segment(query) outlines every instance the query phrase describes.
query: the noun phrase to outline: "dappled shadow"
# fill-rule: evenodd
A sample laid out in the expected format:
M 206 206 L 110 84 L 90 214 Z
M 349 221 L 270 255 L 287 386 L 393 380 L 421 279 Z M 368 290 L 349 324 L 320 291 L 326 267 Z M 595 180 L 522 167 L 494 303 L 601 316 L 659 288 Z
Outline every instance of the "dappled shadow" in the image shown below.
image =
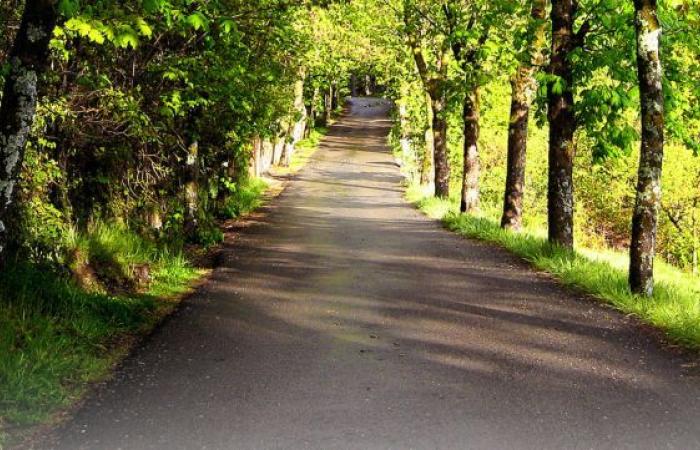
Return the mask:
M 65 433 L 64 449 L 78 442 L 90 442 L 90 448 L 108 448 L 111 443 L 139 449 L 155 442 L 175 448 L 266 448 L 376 448 L 370 442 L 395 443 L 394 448 L 440 448 L 442 442 L 464 442 L 480 448 L 563 448 L 584 439 L 588 448 L 640 447 L 629 442 L 660 448 L 670 441 L 696 444 L 700 422 L 700 382 L 683 374 L 681 359 L 665 352 L 621 315 L 566 290 L 501 249 L 451 235 L 404 203 L 398 183 L 400 178 L 382 139 L 387 134 L 386 104 L 364 107 L 360 101 L 330 132 L 321 149 L 287 192 L 265 209 L 270 214 L 224 245 L 222 261 L 211 280 L 141 349 L 127 361 L 114 382 L 81 412 Z

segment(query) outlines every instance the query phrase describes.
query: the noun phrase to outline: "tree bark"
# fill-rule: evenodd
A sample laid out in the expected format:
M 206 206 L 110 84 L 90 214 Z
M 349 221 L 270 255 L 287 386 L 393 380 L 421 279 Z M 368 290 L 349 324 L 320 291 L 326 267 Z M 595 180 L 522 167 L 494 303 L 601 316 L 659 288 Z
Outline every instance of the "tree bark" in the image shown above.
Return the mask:
M 653 272 L 658 216 L 661 198 L 661 181 L 664 145 L 664 100 L 662 82 L 662 69 L 660 57 L 660 42 L 661 28 L 657 15 L 657 0 L 635 0 L 635 26 L 637 38 L 637 62 L 640 93 L 642 130 L 641 147 L 635 208 L 633 213 L 630 255 L 629 285 L 634 293 L 651 296 L 654 288 Z
M 548 191 L 548 236 L 550 242 L 567 248 L 573 248 L 574 240 L 574 231 L 573 166 L 575 150 L 574 137 L 576 125 L 572 87 L 573 76 L 569 60 L 569 55 L 576 45 L 573 29 L 576 9 L 575 0 L 553 0 L 551 16 L 552 28 L 552 38 L 550 72 L 556 79 L 549 83 L 548 97 L 549 146 Z
M 25 154 L 26 141 L 35 117 L 38 98 L 38 79 L 47 67 L 49 54 L 48 45 L 57 22 L 56 0 L 27 0 L 18 33 L 8 56 L 9 73 L 5 81 L 0 108 L 0 158 L 2 162 L 0 169 L 0 253 L 5 248 L 7 239 L 4 222 L 10 206 L 14 198 L 14 190 Z
M 311 131 L 316 127 L 317 113 L 317 104 L 319 93 L 319 88 L 315 86 L 312 96 L 308 116 L 307 135 L 310 135 Z
M 446 97 L 443 88 L 439 87 L 431 94 L 433 144 L 434 148 L 434 167 L 435 197 L 448 198 L 449 194 L 450 170 L 448 156 L 447 129 L 448 128 L 446 114 Z
M 339 90 L 338 87 L 337 82 L 334 80 L 331 85 L 332 90 L 331 99 L 331 107 L 332 111 L 336 111 L 340 104 Z
M 325 112 L 324 110 L 325 115 L 324 118 L 325 126 L 330 126 L 332 120 L 333 104 L 332 106 L 333 101 L 334 91 L 332 83 L 328 88 L 327 92 L 325 94 Z
M 547 0 L 533 0 L 531 15 L 532 30 L 529 59 L 526 63 L 522 63 L 511 80 L 511 104 L 508 137 L 507 169 L 503 211 L 501 222 L 501 228 L 518 231 L 522 228 L 523 204 L 525 185 L 526 157 L 530 110 L 534 97 L 536 85 L 534 74 L 543 61 L 542 47 L 545 41 Z
M 480 117 L 479 104 L 479 91 L 478 87 L 474 87 L 465 94 L 463 102 L 464 145 L 463 152 L 463 170 L 462 189 L 460 207 L 461 213 L 473 213 L 479 210 L 479 185 L 480 167 L 478 147 L 479 131 L 480 133 L 479 122 Z
M 291 140 L 286 143 L 284 153 L 282 160 L 282 164 L 286 167 L 290 165 L 292 156 L 297 144 L 305 136 L 306 124 L 307 120 L 304 99 L 304 74 L 302 70 L 301 75 L 294 85 L 294 107 L 297 117 L 294 117 L 290 127 L 289 133 Z
M 421 177 L 420 181 L 421 185 L 428 185 L 433 177 L 434 169 L 433 165 L 434 149 L 434 144 L 432 132 L 432 100 L 429 93 L 425 93 L 426 107 L 428 115 L 424 133 L 425 139 L 425 152 L 423 156 L 421 167 Z
M 187 151 L 187 155 L 184 184 L 185 210 L 185 232 L 187 236 L 192 236 L 197 227 L 198 223 L 199 195 L 199 149 L 197 141 L 193 141 L 188 147 Z
M 522 228 L 522 217 L 525 177 L 527 141 L 530 103 L 527 97 L 527 75 L 523 73 L 527 70 L 521 67 L 511 81 L 512 90 L 508 140 L 507 168 L 503 215 L 501 221 L 502 228 L 518 231 Z

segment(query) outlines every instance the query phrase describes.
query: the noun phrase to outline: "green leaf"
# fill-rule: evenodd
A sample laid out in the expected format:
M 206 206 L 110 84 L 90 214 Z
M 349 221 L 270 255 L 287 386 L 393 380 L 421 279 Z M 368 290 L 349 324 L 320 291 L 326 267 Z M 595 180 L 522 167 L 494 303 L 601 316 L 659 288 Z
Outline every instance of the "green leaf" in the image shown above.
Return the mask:
M 58 10 L 61 15 L 65 17 L 70 18 L 74 16 L 78 13 L 80 9 L 80 5 L 79 0 L 60 0 L 58 4 Z
M 201 12 L 195 12 L 185 18 L 185 22 L 197 31 L 201 29 L 208 30 L 209 25 L 209 21 Z

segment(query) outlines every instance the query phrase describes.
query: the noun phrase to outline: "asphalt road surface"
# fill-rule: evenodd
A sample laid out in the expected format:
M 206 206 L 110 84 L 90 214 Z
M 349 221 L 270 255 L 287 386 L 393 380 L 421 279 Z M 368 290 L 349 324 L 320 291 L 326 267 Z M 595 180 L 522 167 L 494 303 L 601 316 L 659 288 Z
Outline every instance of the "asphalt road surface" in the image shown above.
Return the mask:
M 227 245 L 214 277 L 123 364 L 114 380 L 99 389 L 68 423 L 38 447 L 69 449 L 601 449 L 700 448 L 700 376 L 688 361 L 661 348 L 654 339 L 618 314 L 566 290 L 500 249 L 453 235 L 417 212 L 402 199 L 401 176 L 384 142 L 390 125 L 385 104 L 378 100 L 356 98 L 349 113 L 336 124 L 313 159 L 286 191 L 263 211 L 265 216 Z

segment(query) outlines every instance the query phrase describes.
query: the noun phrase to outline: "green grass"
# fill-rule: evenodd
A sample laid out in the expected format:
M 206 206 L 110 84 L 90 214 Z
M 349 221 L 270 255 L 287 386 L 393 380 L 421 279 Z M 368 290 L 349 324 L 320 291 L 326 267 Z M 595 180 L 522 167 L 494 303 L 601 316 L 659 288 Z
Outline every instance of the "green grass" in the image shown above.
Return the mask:
M 634 295 L 627 288 L 627 257 L 625 253 L 604 249 L 577 248 L 574 252 L 548 244 L 543 229 L 526 229 L 519 234 L 501 229 L 495 217 L 487 213 L 480 216 L 458 214 L 456 200 L 443 200 L 428 196 L 420 187 L 412 186 L 407 189 L 407 198 L 429 216 L 442 221 L 446 228 L 464 236 L 490 242 L 507 249 L 531 263 L 537 268 L 552 274 L 565 284 L 576 288 L 614 306 L 622 312 L 634 315 L 642 321 L 663 330 L 672 342 L 691 349 L 700 349 L 700 281 L 695 277 L 663 262 L 658 263 L 655 271 L 656 285 L 654 296 L 650 299 Z
M 263 179 L 257 178 L 251 178 L 236 187 L 231 193 L 226 202 L 223 213 L 225 218 L 236 218 L 247 214 L 261 206 L 263 201 L 263 195 L 269 186 Z
M 11 264 L 0 273 L 0 448 L 11 439 L 15 439 L 35 424 L 51 420 L 58 411 L 75 403 L 83 395 L 90 384 L 109 376 L 115 363 L 125 356 L 135 339 L 147 333 L 177 305 L 179 296 L 189 290 L 193 282 L 203 276 L 206 271 L 191 267 L 182 253 L 155 244 L 122 226 L 99 224 L 86 233 L 74 233 L 67 238 L 68 255 L 66 272 L 62 273 L 55 268 L 26 263 Z M 250 179 L 238 186 L 227 201 L 225 214 L 232 218 L 248 214 L 262 204 L 268 185 L 264 179 Z M 308 162 L 325 133 L 325 129 L 315 129 L 309 138 L 299 142 L 289 168 L 281 169 L 286 173 L 295 173 Z M 135 268 L 149 266 L 151 282 L 146 286 L 140 286 L 134 278 Z
M 82 259 L 106 272 L 115 271 L 101 276 L 100 281 L 112 282 L 120 277 L 129 278 L 130 267 L 139 264 L 149 264 L 152 282 L 142 292 L 111 294 L 108 286 L 99 285 L 89 289 L 81 287 L 66 274 L 59 273 L 56 269 L 27 263 L 8 264 L 0 276 L 0 448 L 5 434 L 16 435 L 30 425 L 49 420 L 55 412 L 73 403 L 82 395 L 89 384 L 108 376 L 114 363 L 125 354 L 134 337 L 150 330 L 176 303 L 174 297 L 186 291 L 192 282 L 204 273 L 189 266 L 181 253 L 161 249 L 122 227 L 101 225 L 88 234 L 73 236 L 71 244 Z
M 307 164 L 317 149 L 322 139 L 327 133 L 327 128 L 319 127 L 315 127 L 311 132 L 309 137 L 300 141 L 296 144 L 295 151 L 292 156 L 289 167 L 275 167 L 272 175 L 279 176 L 293 174 L 297 172 Z

